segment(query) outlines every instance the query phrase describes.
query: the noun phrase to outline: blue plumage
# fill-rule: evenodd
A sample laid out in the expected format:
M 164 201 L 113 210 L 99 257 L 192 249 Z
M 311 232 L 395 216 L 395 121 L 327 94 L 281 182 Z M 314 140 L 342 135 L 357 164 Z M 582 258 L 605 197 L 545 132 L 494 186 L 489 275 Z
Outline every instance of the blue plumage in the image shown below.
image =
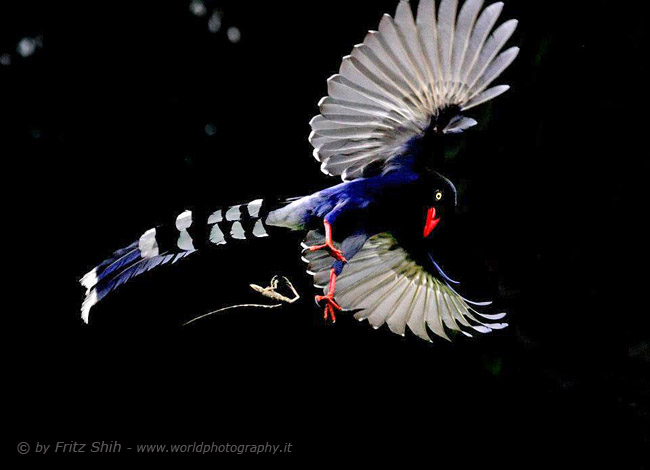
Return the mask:
M 140 275 L 157 267 L 171 262 L 172 264 L 194 253 L 190 251 L 174 254 L 163 255 L 142 259 L 138 250 L 138 255 L 127 267 L 127 265 L 113 276 L 103 276 L 96 286 L 98 301 L 102 299 L 111 291 L 135 277 Z
M 138 243 L 135 242 L 130 245 L 113 253 L 111 257 L 97 266 L 97 279 L 100 280 L 136 259 L 140 258 L 140 252 L 138 248 Z

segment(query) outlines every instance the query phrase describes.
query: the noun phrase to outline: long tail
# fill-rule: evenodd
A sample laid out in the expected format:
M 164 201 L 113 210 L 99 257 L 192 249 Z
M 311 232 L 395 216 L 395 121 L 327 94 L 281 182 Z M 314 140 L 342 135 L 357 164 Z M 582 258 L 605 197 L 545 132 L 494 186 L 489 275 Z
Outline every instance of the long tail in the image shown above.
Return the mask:
M 176 262 L 198 251 L 202 245 L 226 245 L 230 239 L 243 240 L 250 238 L 260 238 L 269 236 L 264 221 L 267 211 L 263 200 L 259 199 L 246 204 L 232 206 L 225 210 L 217 210 L 203 220 L 196 220 L 191 210 L 186 211 L 177 216 L 174 228 L 163 226 L 146 231 L 139 239 L 128 246 L 113 253 L 111 257 L 100 264 L 85 275 L 79 282 L 86 288 L 86 295 L 81 308 L 81 316 L 84 322 L 88 323 L 91 308 L 119 286 L 138 276 L 159 266 Z

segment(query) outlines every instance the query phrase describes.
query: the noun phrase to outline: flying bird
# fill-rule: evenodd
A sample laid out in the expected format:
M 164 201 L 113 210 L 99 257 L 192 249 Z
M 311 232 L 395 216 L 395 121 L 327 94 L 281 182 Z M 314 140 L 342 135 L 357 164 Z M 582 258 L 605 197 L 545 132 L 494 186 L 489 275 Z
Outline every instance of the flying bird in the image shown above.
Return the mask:
M 478 123 L 465 113 L 509 90 L 507 85 L 492 86 L 493 81 L 513 62 L 519 50 L 516 46 L 503 50 L 518 24 L 514 19 L 497 24 L 504 5 L 500 1 L 484 8 L 484 0 L 466 0 L 461 6 L 457 0 L 420 0 L 415 13 L 407 0 L 400 1 L 394 17 L 384 14 L 377 31 L 370 31 L 342 62 L 339 72 L 328 79 L 328 95 L 319 102 L 320 114 L 312 119 L 309 140 L 314 148 L 313 154 L 325 174 L 340 177 L 343 182 L 310 195 L 272 203 L 262 199 L 217 210 L 201 220 L 188 210 L 177 216 L 175 226 L 149 229 L 136 242 L 118 251 L 83 277 L 80 282 L 87 290 L 80 314 L 86 323 L 92 307 L 120 285 L 158 266 L 175 263 L 210 245 L 225 245 L 232 239 L 263 238 L 280 228 L 305 232 L 303 258 L 316 286 L 324 291 L 315 300 L 323 307 L 325 319 L 335 320 L 338 311 L 352 311 L 357 320 L 367 320 L 375 329 L 385 324 L 393 332 L 404 336 L 407 327 L 417 336 L 431 342 L 429 332 L 447 339 L 451 330 L 470 336 L 472 332 L 485 333 L 508 326 L 500 322 L 506 315 L 480 313 L 479 308 L 490 304 L 469 301 L 455 291 L 455 282 L 437 264 L 430 251 L 431 236 L 440 222 L 454 212 L 458 193 L 453 183 L 434 169 L 435 146 L 445 135 L 462 133 Z M 205 239 L 197 239 L 196 233 L 206 233 Z

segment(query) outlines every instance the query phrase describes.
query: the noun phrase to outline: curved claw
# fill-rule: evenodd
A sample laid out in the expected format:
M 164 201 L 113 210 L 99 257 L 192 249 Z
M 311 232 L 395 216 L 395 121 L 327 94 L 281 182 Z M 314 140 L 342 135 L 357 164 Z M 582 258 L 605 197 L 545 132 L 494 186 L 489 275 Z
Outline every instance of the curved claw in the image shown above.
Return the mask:
M 326 295 L 324 296 L 315 296 L 316 303 L 320 305 L 320 302 L 324 300 L 327 302 L 324 309 L 324 318 L 326 321 L 329 317 L 335 324 L 336 320 L 335 310 L 341 311 L 342 307 L 334 300 L 332 295 Z

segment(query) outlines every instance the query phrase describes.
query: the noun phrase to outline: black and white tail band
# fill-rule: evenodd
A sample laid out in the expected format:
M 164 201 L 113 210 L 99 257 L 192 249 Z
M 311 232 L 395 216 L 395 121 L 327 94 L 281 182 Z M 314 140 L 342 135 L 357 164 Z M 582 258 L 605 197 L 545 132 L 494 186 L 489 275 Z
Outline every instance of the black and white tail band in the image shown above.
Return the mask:
M 175 263 L 197 251 L 199 247 L 209 244 L 218 246 L 227 244 L 229 240 L 241 240 L 267 237 L 268 233 L 261 216 L 263 201 L 259 199 L 246 204 L 232 206 L 225 210 L 216 210 L 204 221 L 194 220 L 193 212 L 188 210 L 178 216 L 173 227 L 162 226 L 148 230 L 134 243 L 113 253 L 111 257 L 100 264 L 85 275 L 80 281 L 81 285 L 86 288 L 86 295 L 81 308 L 81 315 L 84 322 L 88 323 L 91 308 L 112 291 L 133 278 L 162 265 Z M 206 225 L 207 240 L 198 240 L 195 235 L 202 232 L 196 228 L 202 223 Z

